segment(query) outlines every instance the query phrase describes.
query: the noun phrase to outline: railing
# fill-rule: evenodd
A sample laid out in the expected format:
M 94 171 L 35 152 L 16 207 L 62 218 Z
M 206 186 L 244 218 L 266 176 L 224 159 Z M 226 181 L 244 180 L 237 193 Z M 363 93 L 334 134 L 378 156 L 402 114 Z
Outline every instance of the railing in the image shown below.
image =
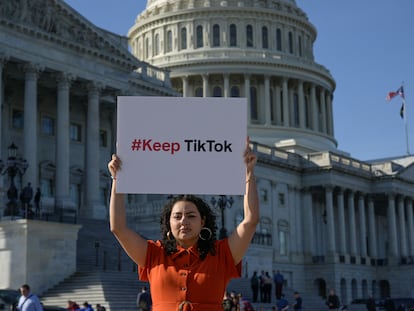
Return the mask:
M 142 62 L 140 67 L 138 67 L 135 71 L 140 77 L 141 79 L 165 86 L 169 87 L 171 86 L 170 75 L 169 71 L 167 69 L 163 69 L 153 66 L 150 64 L 143 62 Z

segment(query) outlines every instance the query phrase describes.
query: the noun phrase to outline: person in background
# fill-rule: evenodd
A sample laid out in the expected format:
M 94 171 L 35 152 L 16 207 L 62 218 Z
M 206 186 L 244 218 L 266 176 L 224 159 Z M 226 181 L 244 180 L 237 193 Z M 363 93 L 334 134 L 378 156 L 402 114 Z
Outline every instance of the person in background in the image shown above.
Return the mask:
M 38 187 L 35 194 L 34 198 L 35 208 L 35 214 L 38 218 L 40 215 L 40 208 L 41 192 L 39 187 Z
M 275 295 L 277 300 L 280 299 L 283 291 L 284 276 L 281 274 L 279 270 L 277 270 L 273 277 L 273 279 L 275 286 Z
M 100 304 L 96 304 L 96 311 L 106 311 L 106 308 Z
M 256 272 L 255 270 L 250 280 L 250 282 L 252 293 L 253 299 L 253 303 L 256 303 L 257 301 L 259 288 L 260 282 L 259 278 L 257 274 L 257 270 Z
M 20 287 L 21 298 L 20 296 L 18 303 L 17 308 L 18 311 L 43 311 L 43 308 L 38 297 L 35 294 L 31 293 L 30 286 L 27 284 L 25 284 Z
M 68 300 L 66 309 L 69 311 L 73 311 L 78 310 L 80 309 L 79 305 L 75 302 L 70 300 Z
M 151 296 L 146 286 L 143 286 L 137 296 L 137 306 L 139 311 L 148 311 L 152 309 L 152 303 Z
M 170 199 L 161 213 L 161 228 L 162 238 L 158 241 L 147 240 L 126 225 L 125 195 L 117 192 L 116 188 L 117 180 L 117 173 L 121 168 L 121 160 L 117 155 L 113 155 L 111 160 L 108 164 L 108 168 L 113 180 L 112 185 L 110 204 L 110 228 L 126 252 L 139 267 L 139 276 L 142 281 L 149 281 L 154 311 L 174 311 L 181 310 L 204 311 L 222 311 L 222 305 L 223 295 L 230 280 L 241 276 L 241 261 L 249 247 L 259 221 L 259 202 L 254 171 L 257 159 L 250 147 L 248 138 L 244 152 L 245 174 L 244 217 L 230 236 L 217 241 L 215 215 L 211 207 L 201 198 L 194 195 L 179 195 Z
M 279 300 L 278 300 L 276 304 L 277 310 L 278 311 L 285 311 L 289 309 L 289 304 L 287 300 L 285 299 L 285 295 L 282 293 Z
M 94 311 L 91 305 L 86 301 L 83 303 L 83 308 L 79 310 L 84 311 Z
M 329 294 L 327 299 L 326 304 L 327 305 L 329 310 L 338 310 L 340 306 L 340 303 L 339 298 L 336 294 L 334 289 L 330 289 Z
M 236 311 L 235 305 L 234 305 L 232 297 L 231 297 L 229 292 L 226 291 L 223 298 L 223 304 L 222 302 L 223 310 L 226 311 Z
M 302 299 L 299 293 L 300 292 L 295 291 L 294 294 L 294 299 L 295 301 L 292 306 L 294 310 L 301 311 L 302 309 Z

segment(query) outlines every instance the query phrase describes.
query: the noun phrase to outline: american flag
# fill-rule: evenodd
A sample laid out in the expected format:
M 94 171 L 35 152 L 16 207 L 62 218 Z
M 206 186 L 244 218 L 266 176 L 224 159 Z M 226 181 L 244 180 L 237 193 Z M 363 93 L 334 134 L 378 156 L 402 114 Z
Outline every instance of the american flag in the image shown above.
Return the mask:
M 386 97 L 386 100 L 389 101 L 393 98 L 398 95 L 402 98 L 404 99 L 405 98 L 404 95 L 404 90 L 403 86 L 401 86 L 394 92 L 389 92 Z

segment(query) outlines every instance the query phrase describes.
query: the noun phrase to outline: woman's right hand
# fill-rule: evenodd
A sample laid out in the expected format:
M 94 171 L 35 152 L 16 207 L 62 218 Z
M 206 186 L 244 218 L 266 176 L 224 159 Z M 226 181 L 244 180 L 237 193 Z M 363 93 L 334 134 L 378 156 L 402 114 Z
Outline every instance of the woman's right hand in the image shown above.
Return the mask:
M 108 168 L 110 173 L 112 177 L 112 178 L 116 178 L 117 172 L 121 169 L 121 165 L 122 163 L 119 157 L 115 154 L 113 154 L 112 157 L 111 161 L 108 164 Z

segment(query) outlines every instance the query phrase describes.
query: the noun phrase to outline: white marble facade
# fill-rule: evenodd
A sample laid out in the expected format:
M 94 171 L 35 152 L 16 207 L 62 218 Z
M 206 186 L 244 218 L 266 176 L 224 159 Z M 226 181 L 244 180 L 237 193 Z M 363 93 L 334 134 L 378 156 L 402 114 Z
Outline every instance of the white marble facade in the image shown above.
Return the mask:
M 58 208 L 73 209 L 86 217 L 107 218 L 107 194 L 110 183 L 106 165 L 115 146 L 116 113 L 116 95 L 149 95 L 162 96 L 175 95 L 171 88 L 168 73 L 139 60 L 128 51 L 127 39 L 96 27 L 63 2 L 47 0 L 15 1 L 6 0 L 0 3 L 0 100 L 1 112 L 0 155 L 4 162 L 8 158 L 7 147 L 12 143 L 18 146 L 18 155 L 28 160 L 28 169 L 21 179 L 15 178 L 19 188 L 30 182 L 35 190 L 39 186 L 43 194 L 42 209 L 52 211 Z M 3 181 L 4 190 L 8 185 L 8 180 Z
M 414 230 L 413 219 L 414 177 L 413 156 L 365 162 L 354 159 L 345 151 L 338 150 L 334 135 L 333 102 L 335 82 L 328 69 L 314 61 L 313 44 L 316 39 L 316 29 L 293 0 L 176 0 L 147 0 L 147 9 L 140 13 L 129 31 L 129 38 L 132 52 L 139 58 L 161 68 L 169 69 L 173 87 L 184 96 L 247 97 L 249 102 L 248 131 L 260 158 L 257 172 L 261 203 L 261 221 L 252 246 L 244 260 L 244 275 L 250 276 L 254 270 L 282 270 L 290 288 L 309 294 L 324 296 L 329 288 L 335 288 L 344 303 L 373 294 L 377 297 L 392 296 L 411 296 L 414 285 L 412 269 L 414 262 Z M 137 209 L 142 213 L 156 212 L 161 201 L 148 202 L 145 198 L 142 202 L 131 202 L 130 216 L 136 220 Z M 234 228 L 240 218 L 242 207 L 240 198 L 232 208 L 225 211 L 225 222 L 228 229 Z M 157 234 L 150 225 L 141 223 L 149 233 Z

